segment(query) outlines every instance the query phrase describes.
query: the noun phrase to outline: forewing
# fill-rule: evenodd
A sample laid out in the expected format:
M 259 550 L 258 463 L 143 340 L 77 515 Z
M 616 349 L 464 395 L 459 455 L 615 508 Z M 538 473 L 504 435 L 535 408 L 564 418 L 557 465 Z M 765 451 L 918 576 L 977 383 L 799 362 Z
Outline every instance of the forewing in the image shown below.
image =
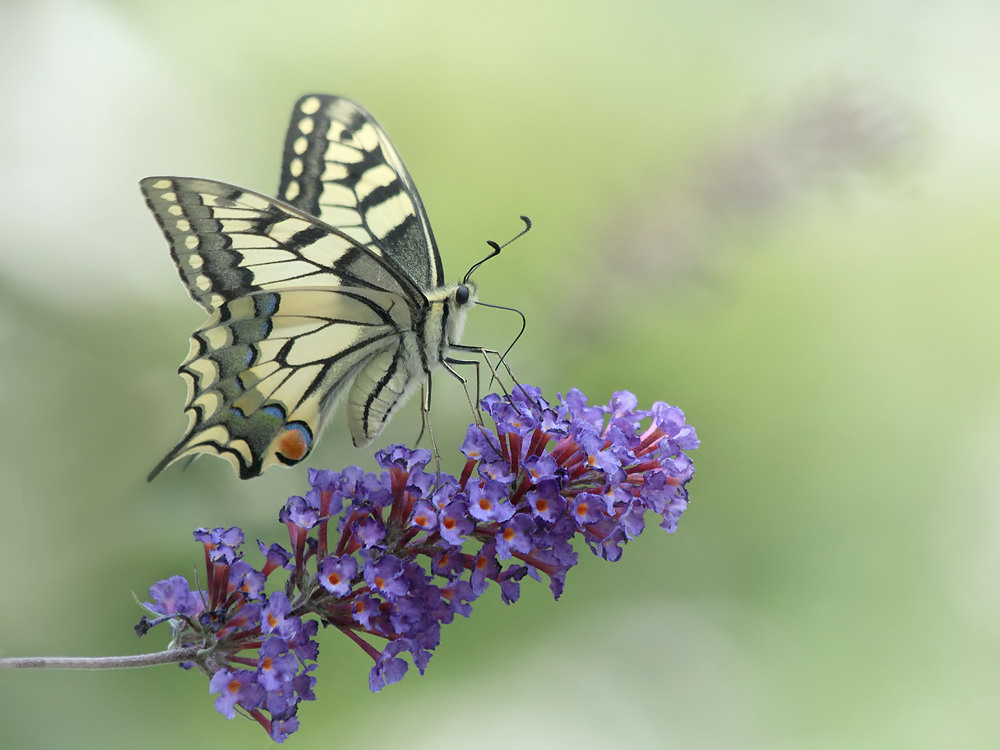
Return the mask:
M 382 129 L 370 113 L 350 100 L 328 95 L 306 95 L 298 101 L 293 111 L 286 137 L 278 196 L 283 200 L 341 230 L 377 254 L 388 258 L 398 266 L 425 292 L 443 284 L 442 264 L 425 210 L 413 182 L 397 152 Z
M 188 383 L 187 412 L 189 416 L 188 433 L 151 473 L 150 479 L 175 460 L 201 453 L 217 454 L 230 461 L 243 479 L 256 476 L 273 464 L 296 464 L 307 456 L 337 401 L 360 371 L 368 371 L 370 363 L 399 350 L 405 333 L 412 327 L 408 308 L 397 295 L 363 288 L 339 287 L 260 291 L 221 303 L 206 325 L 192 335 L 191 350 L 179 371 Z
M 147 202 L 168 241 L 177 269 L 191 296 L 211 313 L 225 303 L 256 292 L 308 287 L 331 288 L 342 286 L 379 290 L 402 296 L 413 309 L 427 304 L 423 294 L 399 268 L 357 242 L 354 238 L 293 206 L 245 189 L 207 179 L 174 177 L 149 177 L 139 183 Z

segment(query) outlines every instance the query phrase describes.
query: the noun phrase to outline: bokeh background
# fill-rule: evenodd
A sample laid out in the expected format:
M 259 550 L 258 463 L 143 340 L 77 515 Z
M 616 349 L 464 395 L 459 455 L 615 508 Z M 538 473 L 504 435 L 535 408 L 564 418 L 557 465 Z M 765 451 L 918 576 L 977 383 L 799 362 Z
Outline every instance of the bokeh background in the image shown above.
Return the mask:
M 614 565 L 585 556 L 556 604 L 542 585 L 528 585 L 514 608 L 486 594 L 470 619 L 450 625 L 427 673 L 371 695 L 364 655 L 336 633 L 324 633 L 315 703 L 303 704 L 293 746 L 593 748 L 977 748 L 1000 744 L 999 616 L 1000 214 L 1000 12 L 994 2 L 817 0 L 741 3 L 663 2 L 262 2 L 42 0 L 4 3 L 0 11 L 0 648 L 3 656 L 121 654 L 163 648 L 163 632 L 135 640 L 136 596 L 161 577 L 194 572 L 202 555 L 189 533 L 196 526 L 241 525 L 252 539 L 283 540 L 275 515 L 285 497 L 305 490 L 304 470 L 279 471 L 243 484 L 222 461 L 206 458 L 146 485 L 145 474 L 184 431 L 184 386 L 175 371 L 203 314 L 187 297 L 135 183 L 146 174 L 204 175 L 273 194 L 289 108 L 305 92 L 340 93 L 364 103 L 388 130 L 421 190 L 452 280 L 530 215 L 536 227 L 477 274 L 483 300 L 519 307 L 530 322 L 511 359 L 519 378 L 552 394 L 577 386 L 600 402 L 618 388 L 683 407 L 703 440 L 689 509 L 674 537 L 651 527 Z M 170 666 L 125 673 L 0 673 L 0 747 L 266 747 L 271 743 L 255 724 L 216 715 L 205 679 Z M 438 377 L 433 421 L 448 467 L 469 414 L 458 385 Z M 319 466 L 371 465 L 370 452 L 352 449 L 339 415 L 312 458 Z M 480 309 L 464 339 L 503 349 L 518 329 L 513 316 Z M 389 439 L 413 441 L 420 415 L 414 403 L 392 423 Z

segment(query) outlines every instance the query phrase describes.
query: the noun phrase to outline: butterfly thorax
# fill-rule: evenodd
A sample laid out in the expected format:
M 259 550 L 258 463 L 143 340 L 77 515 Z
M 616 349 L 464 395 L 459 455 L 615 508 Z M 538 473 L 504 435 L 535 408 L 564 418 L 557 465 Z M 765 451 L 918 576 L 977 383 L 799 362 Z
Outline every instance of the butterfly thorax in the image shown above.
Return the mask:
M 450 345 L 459 343 L 469 312 L 475 305 L 477 300 L 477 290 L 473 284 L 467 282 L 440 287 L 427 294 L 429 303 L 423 322 L 423 336 L 425 344 L 425 351 L 430 359 L 427 370 L 433 369 L 441 364 L 447 356 Z

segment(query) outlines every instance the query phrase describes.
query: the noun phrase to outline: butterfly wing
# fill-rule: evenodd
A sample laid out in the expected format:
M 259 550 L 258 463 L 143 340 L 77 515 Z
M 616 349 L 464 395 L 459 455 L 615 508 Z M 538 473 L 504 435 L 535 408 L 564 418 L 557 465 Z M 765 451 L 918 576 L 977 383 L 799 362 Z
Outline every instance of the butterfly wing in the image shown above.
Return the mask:
M 378 255 L 389 258 L 425 292 L 443 285 L 442 263 L 423 205 L 412 179 L 384 131 L 370 113 L 352 101 L 340 97 L 314 94 L 302 97 L 294 107 L 286 136 L 278 196 L 286 202 L 335 226 Z
M 357 411 L 352 383 L 375 362 L 387 359 L 404 367 L 410 362 L 404 355 L 412 339 L 409 310 L 397 295 L 360 288 L 296 288 L 278 292 L 258 291 L 222 303 L 204 326 L 194 333 L 189 354 L 179 371 L 189 385 L 186 410 L 190 418 L 187 434 L 151 473 L 150 479 L 179 457 L 210 452 L 228 459 L 242 478 L 255 477 L 273 464 L 293 465 L 307 456 L 337 402 L 350 387 L 352 413 Z M 381 425 L 381 401 L 365 411 Z M 372 390 L 393 399 L 391 383 Z
M 188 433 L 151 473 L 150 479 L 175 459 L 205 451 L 228 458 L 243 478 L 255 476 L 273 463 L 295 464 L 307 455 L 335 403 L 361 372 L 370 372 L 374 362 L 397 362 L 380 378 L 365 377 L 361 393 L 350 392 L 350 419 L 355 442 L 361 444 L 378 435 L 393 409 L 423 373 L 414 319 L 422 319 L 428 300 L 400 269 L 338 229 L 275 199 L 212 180 L 153 176 L 142 181 L 141 188 L 168 241 L 178 270 L 192 297 L 212 314 L 207 323 L 193 335 L 189 356 L 179 370 L 188 383 Z
M 348 400 L 348 416 L 355 445 L 365 445 L 378 435 L 393 412 L 441 360 L 448 342 L 457 339 L 467 310 L 474 304 L 474 289 L 466 287 L 467 298 L 460 304 L 454 304 L 455 287 L 444 287 L 441 258 L 421 198 L 399 154 L 375 118 L 359 104 L 337 96 L 312 94 L 301 97 L 293 109 L 285 140 L 278 194 L 286 202 L 335 226 L 368 248 L 373 254 L 390 260 L 430 298 L 415 332 L 416 340 L 392 356 L 386 351 L 373 360 L 357 378 Z
M 290 288 L 351 286 L 387 291 L 405 296 L 414 309 L 427 303 L 423 294 L 397 266 L 354 240 L 350 235 L 280 201 L 221 182 L 197 178 L 149 177 L 139 182 L 146 201 L 168 241 L 177 269 L 192 298 L 211 313 L 222 303 L 257 291 Z

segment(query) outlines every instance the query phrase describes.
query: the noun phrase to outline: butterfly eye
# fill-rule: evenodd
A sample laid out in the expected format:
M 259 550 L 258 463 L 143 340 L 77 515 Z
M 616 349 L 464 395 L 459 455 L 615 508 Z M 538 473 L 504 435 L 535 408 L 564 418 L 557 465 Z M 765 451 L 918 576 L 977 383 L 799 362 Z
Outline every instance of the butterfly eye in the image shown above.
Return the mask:
M 459 305 L 463 305 L 467 304 L 470 298 L 470 289 L 464 285 L 460 285 L 455 292 L 455 300 Z

